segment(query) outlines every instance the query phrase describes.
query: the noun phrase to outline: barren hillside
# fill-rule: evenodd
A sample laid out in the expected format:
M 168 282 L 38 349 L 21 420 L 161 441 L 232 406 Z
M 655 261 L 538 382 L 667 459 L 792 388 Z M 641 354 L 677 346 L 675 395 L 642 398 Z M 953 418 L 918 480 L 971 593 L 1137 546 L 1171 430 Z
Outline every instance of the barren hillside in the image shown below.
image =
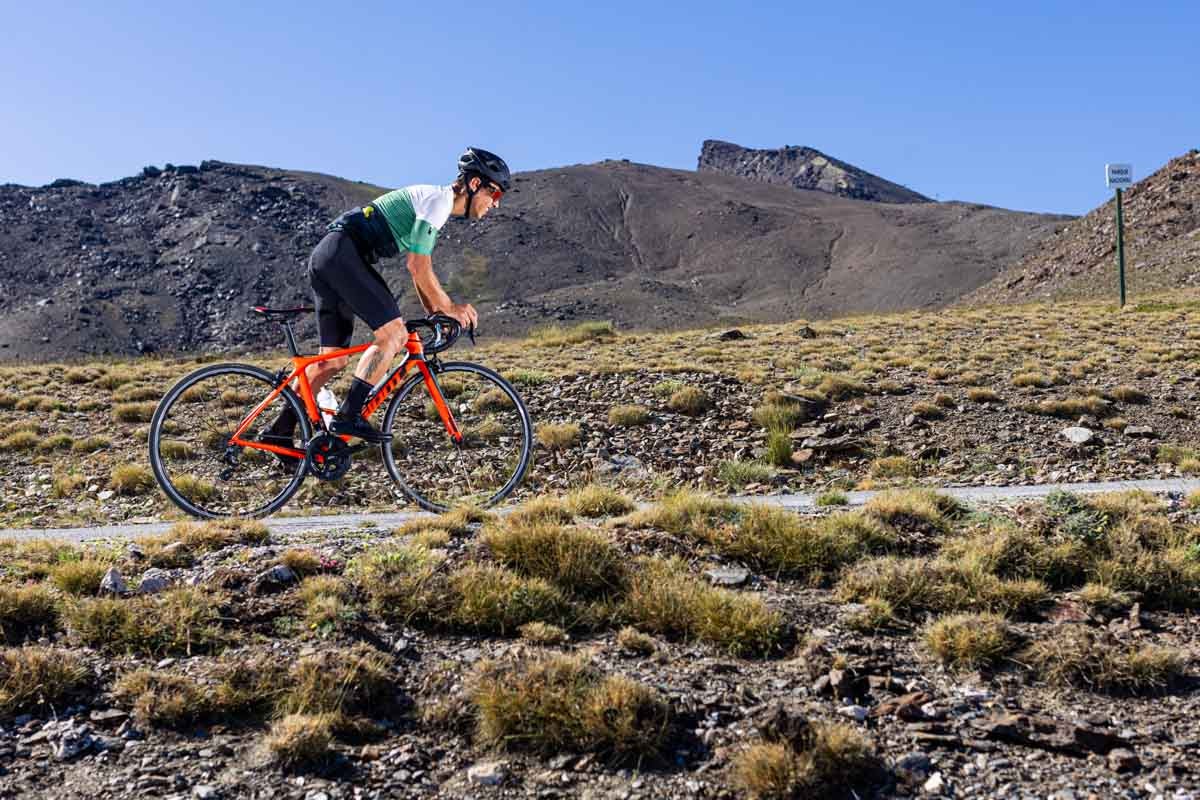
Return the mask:
M 944 305 L 984 283 L 1068 218 L 956 203 L 888 205 L 769 185 L 713 173 L 670 170 L 624 161 L 519 173 L 516 188 L 484 222 L 451 219 L 442 233 L 434 263 L 453 294 L 481 306 L 489 334 L 517 334 L 550 320 L 612 319 L 625 328 L 674 328 L 738 320 L 776 321 L 811 316 Z M 276 344 L 277 331 L 248 321 L 245 309 L 250 304 L 307 302 L 306 261 L 330 217 L 383 191 L 377 187 L 309 173 L 207 161 L 198 168 L 172 168 L 97 186 L 64 181 L 45 188 L 0 186 L 0 358 L 58 358 L 90 354 L 223 349 Z M 383 267 L 396 290 L 409 283 L 402 264 L 398 259 Z M 405 307 L 418 311 L 409 286 Z
M 1123 198 L 1127 279 L 1128 290 L 1134 294 L 1196 286 L 1200 278 L 1200 151 L 1192 150 L 1170 162 L 1126 191 Z M 972 302 L 1006 302 L 1039 298 L 1117 296 L 1117 277 L 1115 223 L 1115 199 L 1065 225 L 1053 236 L 1042 240 L 1027 256 L 967 298 Z

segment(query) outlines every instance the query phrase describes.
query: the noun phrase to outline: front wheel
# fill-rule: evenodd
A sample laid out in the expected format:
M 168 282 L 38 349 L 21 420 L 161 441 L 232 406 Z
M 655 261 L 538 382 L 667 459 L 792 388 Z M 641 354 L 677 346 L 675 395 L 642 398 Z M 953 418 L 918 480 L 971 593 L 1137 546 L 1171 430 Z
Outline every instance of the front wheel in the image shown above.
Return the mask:
M 403 493 L 426 510 L 440 513 L 462 505 L 486 507 L 499 503 L 519 485 L 529 466 L 532 450 L 532 428 L 528 412 L 515 389 L 498 374 L 482 366 L 465 362 L 445 363 L 434 376 L 464 440 L 455 444 L 444 424 L 419 372 L 415 372 L 397 391 L 388 406 L 381 428 L 394 438 L 382 448 L 385 467 Z
M 306 474 L 305 461 L 295 460 L 283 465 L 271 452 L 232 444 L 231 437 L 241 423 L 277 386 L 276 378 L 261 368 L 242 364 L 218 364 L 201 368 L 178 382 L 162 399 L 152 419 L 149 436 L 149 457 L 155 478 L 168 497 L 188 514 L 202 518 L 263 516 L 281 508 L 299 487 Z M 302 448 L 312 432 L 301 401 L 290 389 L 283 390 L 252 422 L 244 437 L 252 440 L 288 406 L 299 420 L 292 445 Z

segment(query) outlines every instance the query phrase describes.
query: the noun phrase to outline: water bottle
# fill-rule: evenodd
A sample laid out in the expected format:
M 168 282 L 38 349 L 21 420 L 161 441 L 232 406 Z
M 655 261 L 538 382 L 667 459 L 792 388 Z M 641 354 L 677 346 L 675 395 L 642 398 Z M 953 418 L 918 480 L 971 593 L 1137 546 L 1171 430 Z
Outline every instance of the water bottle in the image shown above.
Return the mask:
M 321 412 L 323 418 L 327 426 L 331 424 L 333 416 L 336 412 L 339 406 L 339 402 L 331 390 L 326 386 L 321 388 L 317 395 L 317 404 Z

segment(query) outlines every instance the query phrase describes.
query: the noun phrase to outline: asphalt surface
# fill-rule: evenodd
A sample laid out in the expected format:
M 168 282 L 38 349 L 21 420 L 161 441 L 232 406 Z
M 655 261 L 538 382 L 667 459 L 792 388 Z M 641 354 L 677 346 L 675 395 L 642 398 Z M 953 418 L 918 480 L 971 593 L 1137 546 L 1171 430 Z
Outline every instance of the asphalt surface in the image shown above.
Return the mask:
M 937 488 L 939 492 L 966 502 L 1000 502 L 1045 496 L 1057 489 L 1077 493 L 1101 493 L 1132 489 L 1141 489 L 1157 493 L 1186 493 L 1200 489 L 1200 479 L 1163 479 L 1082 483 L 1062 483 L 1016 486 Z M 275 516 L 264 520 L 273 532 L 281 533 L 358 528 L 362 527 L 387 528 L 395 527 L 409 520 L 429 514 L 419 511 L 302 516 Z M 124 524 L 77 528 L 0 529 L 0 539 L 57 539 L 77 542 L 94 539 L 129 539 L 161 533 L 169 529 L 175 522 Z M 756 496 L 733 496 L 734 501 L 759 503 L 800 510 L 815 508 L 816 493 Z M 850 506 L 860 506 L 879 492 L 873 491 L 847 492 Z

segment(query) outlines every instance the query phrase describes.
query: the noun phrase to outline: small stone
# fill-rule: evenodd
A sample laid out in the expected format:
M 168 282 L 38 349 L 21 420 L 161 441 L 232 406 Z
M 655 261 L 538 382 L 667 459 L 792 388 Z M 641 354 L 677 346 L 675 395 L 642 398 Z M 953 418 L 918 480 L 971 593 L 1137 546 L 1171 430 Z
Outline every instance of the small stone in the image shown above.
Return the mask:
M 705 571 L 704 575 L 712 584 L 720 586 L 739 586 L 745 583 L 749 578 L 750 574 L 748 570 L 738 567 L 715 567 Z
M 468 769 L 468 780 L 474 783 L 493 786 L 501 784 L 507 776 L 507 764 L 502 761 L 486 761 L 477 763 Z
M 217 800 L 220 796 L 220 790 L 216 787 L 205 784 L 198 784 L 192 787 L 192 796 L 198 800 Z
M 283 564 L 277 564 L 254 578 L 250 586 L 251 594 L 260 595 L 279 591 L 298 581 L 298 577 L 291 568 Z
M 1077 427 L 1069 427 L 1061 431 L 1059 434 L 1072 443 L 1078 445 L 1086 444 L 1092 441 L 1095 435 L 1089 428 L 1075 426 Z
M 900 759 L 897 764 L 898 769 L 910 773 L 926 775 L 931 771 L 933 766 L 932 761 L 928 755 L 924 752 L 916 751 L 907 754 Z
M 100 585 L 100 592 L 120 595 L 128 592 L 128 588 L 118 570 L 114 567 L 110 567 L 103 576 Z
M 1135 426 L 1126 426 L 1123 432 L 1125 436 L 1132 438 L 1154 438 L 1155 434 L 1153 430 L 1150 426 Z
M 108 500 L 114 496 L 115 492 L 109 489 L 106 489 L 101 491 L 97 494 L 97 498 L 102 501 Z
M 54 758 L 59 761 L 67 761 L 72 760 L 93 747 L 94 741 L 89 729 L 85 726 L 77 728 L 71 727 L 61 733 L 54 754 Z
M 91 711 L 89 717 L 90 721 L 97 724 L 102 724 L 118 723 L 123 721 L 128 718 L 128 712 L 118 709 L 100 709 Z
M 1131 750 L 1124 748 L 1117 748 L 1110 751 L 1107 755 L 1107 761 L 1109 768 L 1118 773 L 1139 771 L 1142 766 L 1139 757 Z
M 942 793 L 945 787 L 945 783 L 940 772 L 935 772 L 927 779 L 923 785 L 923 791 L 927 794 L 935 795 Z
M 836 714 L 853 719 L 859 723 L 866 719 L 869 713 L 868 709 L 859 705 L 848 705 L 837 708 Z
M 144 573 L 139 584 L 138 592 L 142 594 L 152 594 L 160 592 L 168 588 L 172 582 L 170 575 L 166 571 L 156 568 L 150 568 Z

